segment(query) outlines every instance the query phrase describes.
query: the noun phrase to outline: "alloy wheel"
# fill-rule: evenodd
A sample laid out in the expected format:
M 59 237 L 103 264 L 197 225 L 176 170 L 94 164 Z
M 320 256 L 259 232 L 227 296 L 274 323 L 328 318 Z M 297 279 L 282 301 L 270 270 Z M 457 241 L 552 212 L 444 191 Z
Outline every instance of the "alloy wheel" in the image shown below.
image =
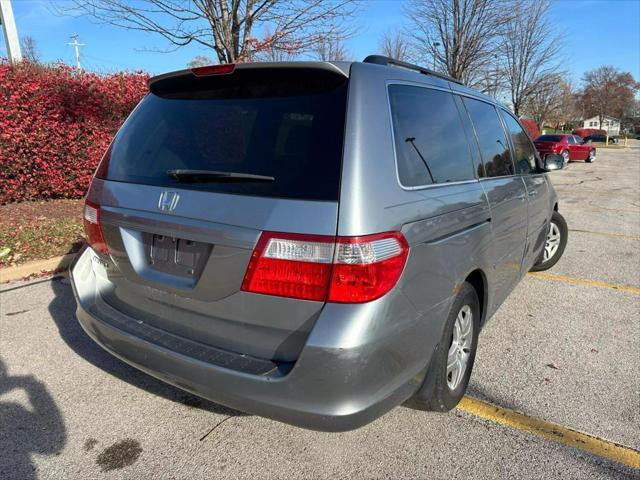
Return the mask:
M 449 389 L 454 390 L 459 386 L 466 372 L 468 366 L 473 338 L 473 314 L 470 305 L 464 305 L 460 310 L 455 321 L 453 331 L 451 344 L 448 352 L 446 376 Z
M 543 261 L 546 262 L 552 258 L 557 252 L 560 245 L 561 235 L 559 227 L 553 222 L 551 222 L 549 227 L 549 231 L 546 239 L 543 256 Z

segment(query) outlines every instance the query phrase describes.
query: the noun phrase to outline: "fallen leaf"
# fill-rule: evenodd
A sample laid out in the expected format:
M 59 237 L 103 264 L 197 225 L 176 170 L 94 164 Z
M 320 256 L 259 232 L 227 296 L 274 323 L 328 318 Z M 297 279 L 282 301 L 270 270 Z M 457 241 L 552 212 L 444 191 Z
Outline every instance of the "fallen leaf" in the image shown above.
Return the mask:
M 591 352 L 594 353 L 599 353 L 599 350 L 595 348 L 591 348 Z
M 557 370 L 561 369 L 560 368 L 557 364 L 553 363 L 548 363 L 550 364 L 546 364 L 547 367 Z

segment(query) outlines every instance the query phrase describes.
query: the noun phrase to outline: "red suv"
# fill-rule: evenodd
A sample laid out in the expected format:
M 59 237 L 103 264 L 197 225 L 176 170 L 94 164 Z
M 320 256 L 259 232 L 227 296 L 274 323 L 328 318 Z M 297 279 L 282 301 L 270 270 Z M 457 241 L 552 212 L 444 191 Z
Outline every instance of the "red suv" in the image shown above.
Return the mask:
M 596 156 L 596 150 L 591 144 L 585 144 L 580 136 L 568 134 L 549 134 L 539 136 L 534 142 L 536 148 L 543 158 L 548 154 L 558 154 L 564 156 L 565 164 L 571 161 L 578 160 L 582 160 L 590 163 L 594 161 Z

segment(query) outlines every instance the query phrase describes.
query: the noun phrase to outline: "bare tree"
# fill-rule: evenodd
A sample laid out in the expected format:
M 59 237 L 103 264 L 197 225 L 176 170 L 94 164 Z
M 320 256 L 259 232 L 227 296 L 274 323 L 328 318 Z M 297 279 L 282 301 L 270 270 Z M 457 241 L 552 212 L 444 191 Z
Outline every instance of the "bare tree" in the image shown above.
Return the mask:
M 498 36 L 505 21 L 505 0 L 412 0 L 404 11 L 411 24 L 409 30 L 418 55 L 425 61 L 433 60 L 434 68 L 470 85 L 475 85 L 479 73 L 485 71 L 491 64 Z
M 291 41 L 285 36 L 279 36 L 278 33 L 267 29 L 261 41 L 255 40 L 251 41 L 252 50 L 247 60 L 252 61 L 281 62 L 294 60 L 298 53 L 299 49 L 296 43 Z
M 389 30 L 383 34 L 380 43 L 380 49 L 385 56 L 398 60 L 407 62 L 412 59 L 411 47 L 410 43 L 405 34 L 398 30 L 393 31 Z
M 625 107 L 632 104 L 639 85 L 630 73 L 620 71 L 612 66 L 602 66 L 594 70 L 585 73 L 583 77 L 584 88 L 581 99 L 586 115 L 598 115 L 600 127 L 603 123 L 606 115 L 620 118 L 624 116 Z
M 323 61 L 346 61 L 350 59 L 351 55 L 346 48 L 341 37 L 340 36 L 320 35 L 317 40 L 316 44 L 313 49 L 312 56 L 318 60 Z
M 526 115 L 532 118 L 541 128 L 546 124 L 553 124 L 556 129 L 562 124 L 565 124 L 574 118 L 575 114 L 575 98 L 570 84 L 563 79 L 563 75 L 559 74 L 551 74 L 539 80 L 537 89 L 526 99 L 521 109 L 520 114 Z
M 295 49 L 300 52 L 312 50 L 323 34 L 339 38 L 348 28 L 348 22 L 355 12 L 355 0 L 144 0 L 133 2 L 126 0 L 72 0 L 74 8 L 58 7 L 63 13 L 90 15 L 100 22 L 128 29 L 154 33 L 161 36 L 175 49 L 190 44 L 199 44 L 214 50 L 220 63 L 233 63 L 249 59 L 260 49 Z M 253 31 L 268 28 L 275 32 L 266 42 L 255 37 Z
M 559 72 L 558 55 L 561 45 L 561 37 L 556 35 L 548 19 L 548 13 L 550 9 L 550 0 L 516 0 L 511 3 L 510 9 L 512 14 L 505 25 L 500 44 L 500 56 L 503 60 L 504 75 L 514 114 L 519 115 L 524 104 L 540 89 L 545 89 L 544 82 L 549 79 L 551 75 Z
M 212 59 L 204 55 L 197 55 L 194 59 L 187 63 L 187 68 L 192 68 L 210 65 L 214 64 L 216 62 Z
M 40 59 L 35 39 L 32 36 L 26 35 L 21 38 L 21 47 L 23 58 L 28 61 L 35 63 L 39 63 Z

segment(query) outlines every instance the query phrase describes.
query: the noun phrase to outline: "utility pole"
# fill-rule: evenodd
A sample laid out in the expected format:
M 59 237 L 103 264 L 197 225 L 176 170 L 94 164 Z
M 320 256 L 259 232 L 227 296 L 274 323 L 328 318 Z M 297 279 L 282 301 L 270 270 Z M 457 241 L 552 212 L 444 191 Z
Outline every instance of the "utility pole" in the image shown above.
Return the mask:
M 0 22 L 4 35 L 5 43 L 10 61 L 13 66 L 22 60 L 22 58 L 18 36 L 10 0 L 0 0 Z
M 77 34 L 73 34 L 69 37 L 74 41 L 66 44 L 72 46 L 73 46 L 75 50 L 76 67 L 78 71 L 81 71 L 80 54 L 79 46 L 80 47 L 86 45 L 78 42 L 79 35 Z

